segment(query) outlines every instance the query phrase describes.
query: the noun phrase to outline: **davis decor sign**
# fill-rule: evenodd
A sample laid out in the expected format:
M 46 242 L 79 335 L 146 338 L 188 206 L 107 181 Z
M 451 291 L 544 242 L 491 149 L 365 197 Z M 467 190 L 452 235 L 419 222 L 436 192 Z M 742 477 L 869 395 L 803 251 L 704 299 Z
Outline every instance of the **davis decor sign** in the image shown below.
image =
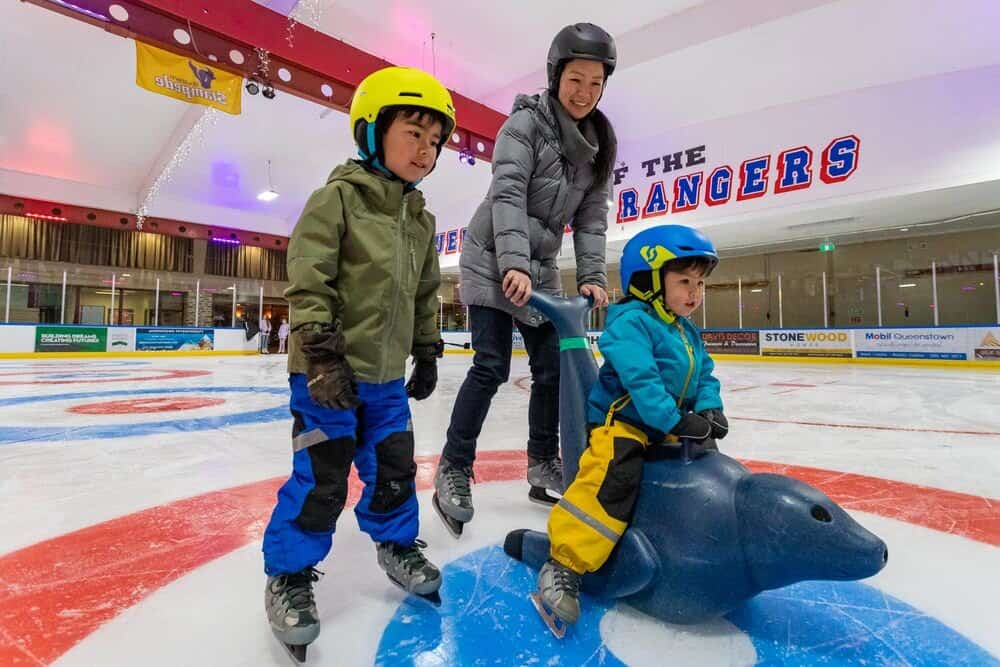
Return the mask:
M 762 356 L 822 357 L 831 358 L 852 358 L 852 337 L 850 331 L 830 330 L 762 330 L 760 334 L 760 352 Z
M 37 326 L 35 330 L 35 352 L 105 352 L 107 348 L 107 329 L 103 327 L 55 326 Z
M 706 155 L 706 146 L 702 145 L 678 151 L 654 154 L 635 165 L 623 164 L 614 170 L 614 185 L 619 186 L 631 171 L 648 181 L 642 188 L 628 187 L 617 191 L 617 223 L 621 224 L 695 210 L 702 206 L 714 207 L 727 205 L 732 201 L 742 201 L 840 183 L 849 180 L 857 169 L 860 159 L 861 139 L 852 134 L 833 138 L 823 147 L 797 146 L 783 149 L 772 154 L 749 156 L 738 164 L 710 164 Z M 674 172 L 696 169 L 701 169 L 671 178 Z
M 721 354 L 737 354 L 760 355 L 760 339 L 759 332 L 755 330 L 711 330 L 700 332 L 706 350 L 712 355 Z
M 931 359 L 964 360 L 969 359 L 968 332 L 979 333 L 974 330 L 968 330 L 960 328 L 903 328 L 901 329 L 860 329 L 854 331 L 856 356 L 860 358 Z

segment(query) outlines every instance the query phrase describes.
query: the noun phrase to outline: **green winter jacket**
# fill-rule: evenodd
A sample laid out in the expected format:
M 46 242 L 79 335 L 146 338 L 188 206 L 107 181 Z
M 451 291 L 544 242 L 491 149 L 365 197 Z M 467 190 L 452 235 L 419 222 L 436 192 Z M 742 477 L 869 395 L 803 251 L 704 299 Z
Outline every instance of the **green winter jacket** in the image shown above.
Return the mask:
M 292 234 L 288 248 L 288 274 L 290 285 L 284 294 L 289 303 L 292 332 L 289 342 L 288 373 L 306 373 L 307 362 L 301 350 L 301 333 L 339 321 L 346 340 L 347 358 L 360 381 L 382 383 L 404 377 L 407 357 L 415 349 L 434 345 L 440 337 L 436 322 L 438 288 L 440 280 L 433 215 L 424 208 L 424 197 L 417 189 L 404 193 L 404 184 L 372 173 L 351 160 L 333 169 L 326 186 L 312 193 Z

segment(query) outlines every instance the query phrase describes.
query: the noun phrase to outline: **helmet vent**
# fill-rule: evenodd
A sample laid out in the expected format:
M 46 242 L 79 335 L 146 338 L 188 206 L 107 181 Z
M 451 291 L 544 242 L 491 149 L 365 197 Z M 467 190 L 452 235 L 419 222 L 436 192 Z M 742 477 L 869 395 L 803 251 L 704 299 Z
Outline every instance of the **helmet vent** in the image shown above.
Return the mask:
M 423 97 L 422 93 L 416 92 L 400 92 L 398 97 L 410 97 L 421 98 Z
M 685 251 L 693 251 L 694 249 L 692 246 L 682 245 L 677 247 L 680 248 L 678 249 Z

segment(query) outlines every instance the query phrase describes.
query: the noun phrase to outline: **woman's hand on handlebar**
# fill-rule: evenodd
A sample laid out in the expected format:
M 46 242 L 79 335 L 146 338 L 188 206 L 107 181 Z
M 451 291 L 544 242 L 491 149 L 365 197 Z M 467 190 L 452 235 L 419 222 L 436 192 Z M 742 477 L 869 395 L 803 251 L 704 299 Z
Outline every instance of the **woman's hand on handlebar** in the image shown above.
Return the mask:
M 525 305 L 528 301 L 532 292 L 531 280 L 528 275 L 516 269 L 512 269 L 507 271 L 503 279 L 502 287 L 505 297 L 511 301 L 514 305 L 520 307 Z
M 593 301 L 593 308 L 599 308 L 604 307 L 608 305 L 609 301 L 607 293 L 605 289 L 599 285 L 591 284 L 585 284 L 580 286 L 579 291 L 580 294 L 586 297 L 590 297 Z

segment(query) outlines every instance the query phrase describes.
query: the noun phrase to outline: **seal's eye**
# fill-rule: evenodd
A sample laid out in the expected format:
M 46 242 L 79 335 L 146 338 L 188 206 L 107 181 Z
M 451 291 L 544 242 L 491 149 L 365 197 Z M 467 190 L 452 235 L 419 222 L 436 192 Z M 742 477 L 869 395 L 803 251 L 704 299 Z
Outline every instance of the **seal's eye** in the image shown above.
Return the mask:
M 814 505 L 811 510 L 811 514 L 813 518 L 819 521 L 824 522 L 831 522 L 832 518 L 828 510 L 823 507 L 819 505 Z

